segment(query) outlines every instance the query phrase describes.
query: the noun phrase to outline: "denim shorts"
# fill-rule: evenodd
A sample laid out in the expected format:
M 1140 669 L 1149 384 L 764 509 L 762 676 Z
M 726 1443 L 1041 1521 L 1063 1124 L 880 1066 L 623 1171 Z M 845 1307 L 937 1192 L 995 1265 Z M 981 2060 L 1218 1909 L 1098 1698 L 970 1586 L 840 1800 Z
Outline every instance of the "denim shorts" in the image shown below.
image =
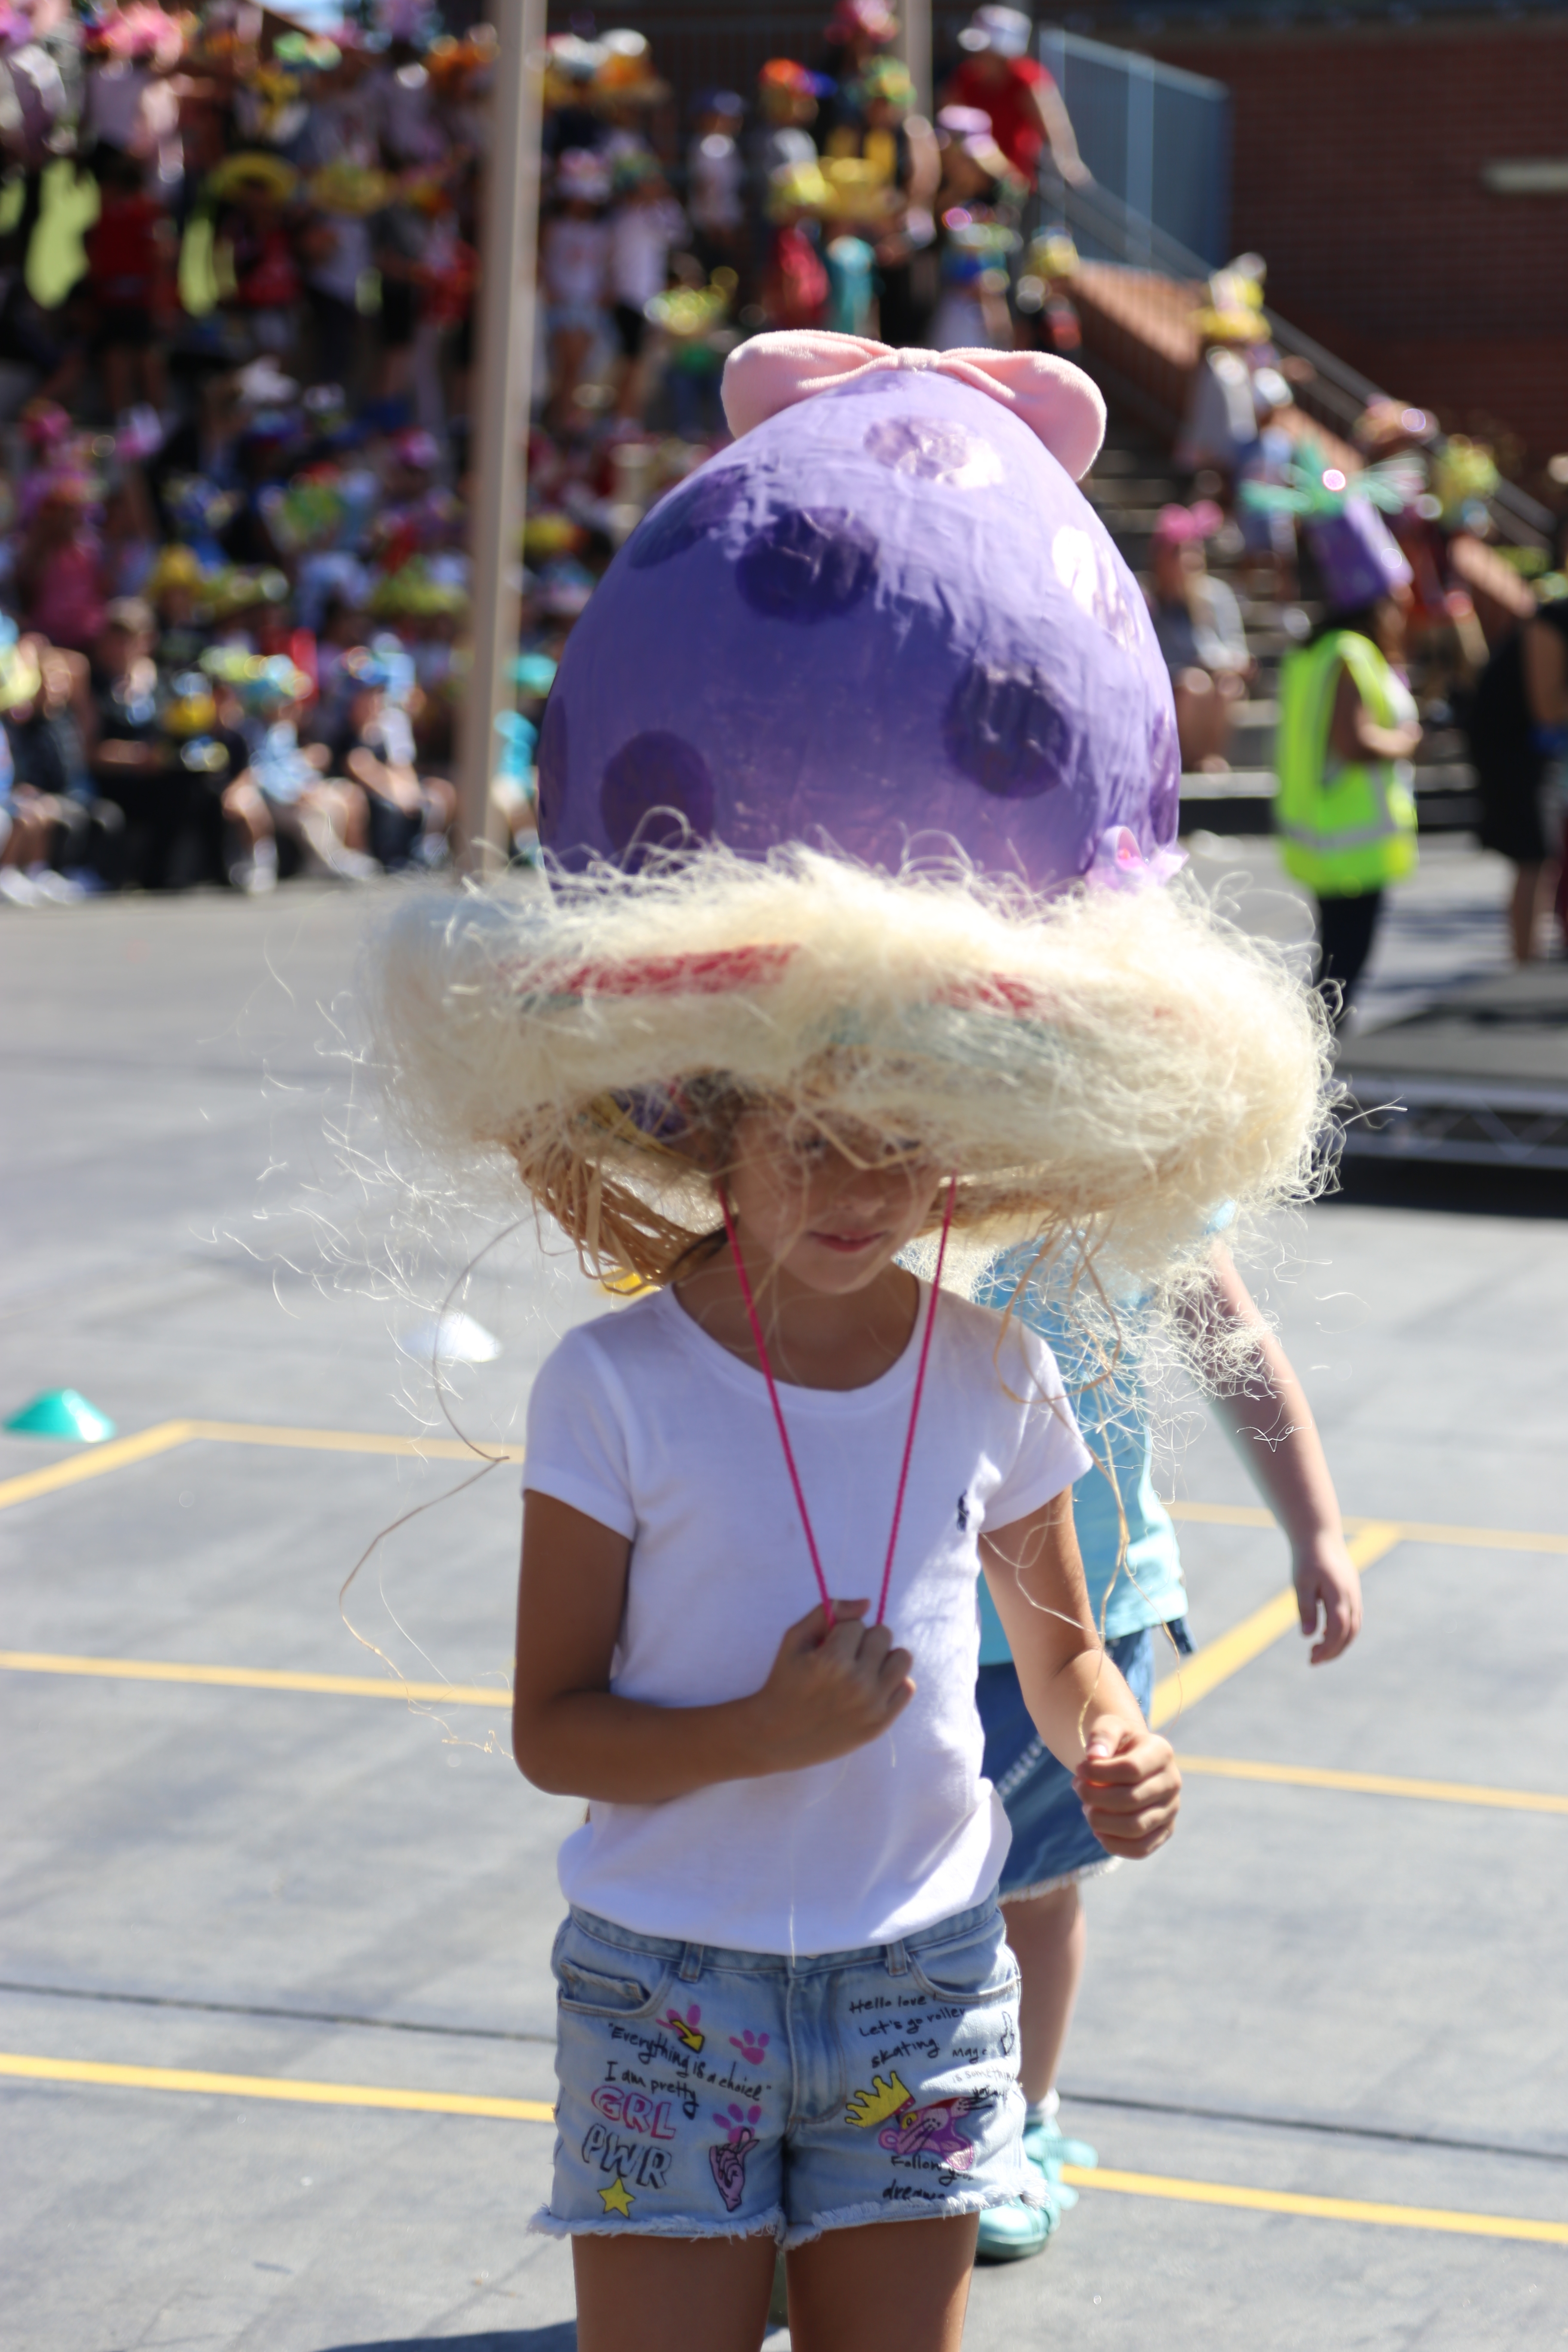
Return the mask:
M 1017 2200 L 1042 2203 L 1041 2177 L 1022 2153 L 1023 2097 L 1017 2084 L 1018 1974 L 994 1898 L 889 1945 L 797 1958 L 713 1948 L 632 1932 L 575 1907 L 559 1931 L 552 1958 L 558 1987 L 558 2129 L 551 2200 L 531 2226 L 551 2235 L 648 2233 L 690 2238 L 765 2234 L 792 2248 L 832 2229 L 879 2221 L 957 2215 Z
M 1002 1800 L 1014 1834 L 998 1890 L 1002 1900 L 1023 1899 L 1114 1868 L 1114 1861 L 1090 1830 L 1068 1772 L 1044 1746 L 1026 1710 L 1015 1666 L 1008 1663 L 979 1668 L 976 1696 L 985 1738 L 983 1769 Z M 1146 1717 L 1150 1709 L 1157 1657 L 1170 1652 L 1167 1632 L 1180 1652 L 1189 1655 L 1193 1646 L 1184 1618 L 1108 1641 L 1107 1654 L 1123 1675 Z

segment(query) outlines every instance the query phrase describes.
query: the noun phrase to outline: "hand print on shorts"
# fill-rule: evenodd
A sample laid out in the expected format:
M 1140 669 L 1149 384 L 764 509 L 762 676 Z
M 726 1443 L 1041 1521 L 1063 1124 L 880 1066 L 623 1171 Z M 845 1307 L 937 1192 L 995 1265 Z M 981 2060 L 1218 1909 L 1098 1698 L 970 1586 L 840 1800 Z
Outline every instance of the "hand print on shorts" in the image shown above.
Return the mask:
M 739 2051 L 749 2067 L 755 2069 L 760 2068 L 771 2037 L 765 2032 L 758 2032 L 749 2029 L 743 2029 L 741 2034 L 728 2037 L 731 2045 Z
M 708 2149 L 709 2160 L 715 2182 L 727 2210 L 733 2213 L 738 2208 L 744 2193 L 746 2156 L 759 2143 L 754 2126 L 761 2117 L 762 2106 L 754 2105 L 744 2108 L 731 2101 L 725 2114 L 714 2112 L 714 2119 L 727 2134 L 725 2141 Z
M 698 2029 L 701 2011 L 698 2004 L 690 2003 L 683 2014 L 671 2006 L 661 2021 L 672 2030 L 687 2048 L 694 2053 L 700 2053 L 704 2046 L 705 2037 Z

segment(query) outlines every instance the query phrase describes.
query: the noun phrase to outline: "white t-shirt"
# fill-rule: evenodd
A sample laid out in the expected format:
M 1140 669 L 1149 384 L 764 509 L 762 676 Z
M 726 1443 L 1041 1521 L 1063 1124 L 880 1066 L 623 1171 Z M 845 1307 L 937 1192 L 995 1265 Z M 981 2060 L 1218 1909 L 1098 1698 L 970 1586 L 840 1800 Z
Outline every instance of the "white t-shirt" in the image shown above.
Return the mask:
M 685 228 L 684 216 L 672 198 L 646 203 L 633 202 L 622 205 L 612 217 L 610 227 L 610 287 L 615 301 L 640 310 L 666 288 L 669 250 Z
M 692 142 L 688 152 L 688 207 L 692 222 L 700 228 L 711 231 L 739 227 L 743 222 L 744 163 L 737 142 L 727 134 L 712 131 Z
M 847 1756 L 814 1768 L 718 1784 L 658 1805 L 596 1802 L 560 1852 L 560 1884 L 568 1899 L 634 1930 L 744 1949 L 809 1955 L 896 1940 L 979 1902 L 996 1882 L 1010 1840 L 1005 1812 L 982 1774 L 983 1737 L 976 1709 L 978 1536 L 1024 1517 L 1071 1485 L 1090 1465 L 1048 1349 L 1019 1322 L 944 1294 L 940 1300 L 887 1613 L 895 1639 L 913 1652 L 916 1696 L 886 1734 Z M 755 1692 L 766 1679 L 784 1633 L 815 1605 L 816 1587 L 763 1377 L 704 1333 L 667 1289 L 569 1332 L 542 1369 L 531 1398 L 524 1487 L 553 1496 L 633 1540 L 626 1613 L 610 1670 L 613 1693 L 668 1707 L 723 1702 Z M 901 1359 L 873 1384 L 844 1392 L 781 1385 L 780 1395 L 831 1592 L 875 1598 L 879 1589 L 921 1343 L 920 1320 Z
M 570 306 L 596 305 L 603 301 L 609 252 L 610 227 L 602 218 L 579 219 L 559 215 L 548 222 L 542 235 L 541 249 L 542 271 L 549 299 L 558 304 Z

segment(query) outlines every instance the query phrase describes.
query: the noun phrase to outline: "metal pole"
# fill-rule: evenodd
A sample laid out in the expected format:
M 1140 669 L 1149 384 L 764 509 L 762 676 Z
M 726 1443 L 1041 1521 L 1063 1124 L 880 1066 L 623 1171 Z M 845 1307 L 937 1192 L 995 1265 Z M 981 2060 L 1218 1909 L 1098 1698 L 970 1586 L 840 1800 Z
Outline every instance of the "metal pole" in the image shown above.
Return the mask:
M 915 110 L 931 120 L 933 107 L 931 0 L 902 0 L 900 48 L 915 89 Z
M 518 646 L 527 426 L 534 357 L 535 278 L 545 0 L 489 0 L 489 13 L 500 37 L 487 167 L 479 317 L 476 436 L 471 464 L 472 667 L 461 717 L 458 823 L 461 851 L 472 866 L 500 836 L 490 808 L 489 786 L 497 762 L 496 718 L 517 706 L 512 670 Z

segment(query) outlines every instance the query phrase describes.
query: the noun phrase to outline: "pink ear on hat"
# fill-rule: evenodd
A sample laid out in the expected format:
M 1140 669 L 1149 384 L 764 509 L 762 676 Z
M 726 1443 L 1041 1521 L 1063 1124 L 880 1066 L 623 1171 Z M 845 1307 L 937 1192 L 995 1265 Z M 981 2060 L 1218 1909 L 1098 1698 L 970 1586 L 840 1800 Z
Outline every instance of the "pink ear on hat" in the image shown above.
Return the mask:
M 939 373 L 965 383 L 1007 406 L 1036 436 L 1075 481 L 1088 470 L 1102 442 L 1107 412 L 1099 389 L 1083 371 L 1056 357 L 1037 352 L 958 350 L 941 352 L 891 348 L 866 338 L 804 330 L 762 334 L 737 347 L 725 364 L 722 400 L 731 431 L 739 437 L 789 406 L 865 374 L 896 370 Z

